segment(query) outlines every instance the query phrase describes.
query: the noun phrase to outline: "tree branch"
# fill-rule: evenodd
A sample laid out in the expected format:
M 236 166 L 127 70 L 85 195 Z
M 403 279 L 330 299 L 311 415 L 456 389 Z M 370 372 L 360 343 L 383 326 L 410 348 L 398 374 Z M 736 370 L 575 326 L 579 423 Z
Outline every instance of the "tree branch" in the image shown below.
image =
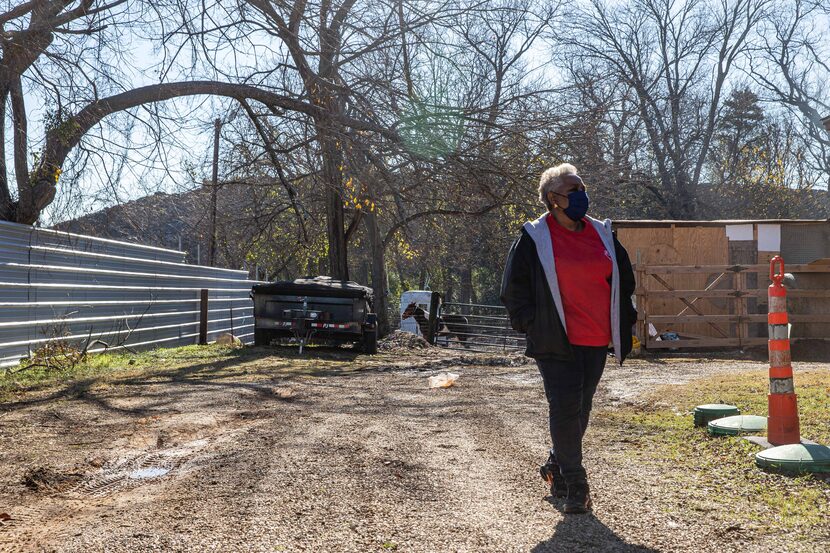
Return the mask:
M 286 179 L 282 165 L 272 145 L 272 140 L 270 139 L 247 101 L 241 99 L 240 103 L 252 122 L 260 138 L 272 164 L 276 170 L 280 181 L 287 193 L 292 207 L 296 215 L 304 243 L 308 244 L 308 236 L 306 226 L 297 204 L 296 197 L 296 192 L 293 187 Z
M 10 94 L 12 109 L 14 154 L 14 159 L 15 173 L 18 189 L 22 198 L 25 193 L 24 191 L 29 188 L 29 182 L 27 137 L 28 129 L 27 116 L 20 78 L 19 76 L 11 82 Z
M 283 95 L 249 85 L 211 81 L 191 81 L 175 83 L 166 83 L 142 87 L 92 102 L 75 115 L 57 125 L 47 133 L 43 154 L 36 168 L 25 198 L 22 193 L 15 218 L 21 223 L 32 224 L 37 220 L 42 209 L 52 201 L 56 193 L 55 180 L 56 169 L 60 169 L 67 155 L 90 129 L 108 115 L 143 105 L 185 96 L 210 95 L 229 97 L 238 100 L 254 100 L 271 107 L 305 114 L 317 118 L 324 117 L 333 118 L 343 125 L 354 129 L 379 133 L 398 142 L 397 133 L 372 123 L 363 121 L 341 114 L 327 113 L 323 108 Z
M 412 222 L 418 219 L 430 216 L 441 215 L 472 216 L 478 216 L 486 214 L 502 204 L 500 201 L 496 203 L 490 204 L 479 210 L 475 211 L 467 211 L 459 209 L 433 209 L 415 213 L 395 223 L 387 232 L 383 242 L 384 248 L 386 248 L 394 237 L 398 230 Z
M 7 12 L 0 15 L 0 26 L 12 20 L 23 16 L 31 12 L 37 4 L 43 0 L 30 0 L 29 2 L 25 2 Z

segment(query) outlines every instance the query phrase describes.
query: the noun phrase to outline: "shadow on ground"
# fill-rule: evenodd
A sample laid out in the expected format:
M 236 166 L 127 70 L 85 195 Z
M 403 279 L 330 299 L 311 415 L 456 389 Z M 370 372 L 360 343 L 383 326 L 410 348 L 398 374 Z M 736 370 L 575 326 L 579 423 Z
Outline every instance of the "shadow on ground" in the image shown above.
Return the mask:
M 209 354 L 204 357 L 193 355 L 180 358 L 166 358 L 166 361 L 181 362 L 181 366 L 161 370 L 144 369 L 135 375 L 121 376 L 106 374 L 70 381 L 56 387 L 53 381 L 29 387 L 27 393 L 54 389 L 45 395 L 29 396 L 17 401 L 0 402 L 0 412 L 15 410 L 67 398 L 84 401 L 104 410 L 131 416 L 145 416 L 167 407 L 174 407 L 178 400 L 177 396 L 186 394 L 188 385 L 245 389 L 261 395 L 267 399 L 274 399 L 272 388 L 253 382 L 248 382 L 245 377 L 255 373 L 272 374 L 276 368 L 283 375 L 302 375 L 319 377 L 344 376 L 362 370 L 372 370 L 377 367 L 348 366 L 358 358 L 359 352 L 343 348 L 314 347 L 313 354 L 300 355 L 295 348 L 273 347 L 253 347 L 228 352 L 219 357 Z M 138 408 L 116 407 L 108 398 L 121 396 L 112 391 L 117 388 L 128 389 L 138 387 L 147 387 L 164 383 L 173 383 L 182 385 L 177 392 L 166 391 L 154 402 L 151 394 L 144 395 L 151 400 Z M 106 384 L 106 389 L 95 389 L 102 384 Z M 122 370 L 131 370 L 125 366 Z
M 553 535 L 548 539 L 538 544 L 532 549 L 531 553 L 618 552 L 633 553 L 656 553 L 657 550 L 629 543 L 622 539 L 592 514 L 583 515 L 567 515 L 556 525 Z

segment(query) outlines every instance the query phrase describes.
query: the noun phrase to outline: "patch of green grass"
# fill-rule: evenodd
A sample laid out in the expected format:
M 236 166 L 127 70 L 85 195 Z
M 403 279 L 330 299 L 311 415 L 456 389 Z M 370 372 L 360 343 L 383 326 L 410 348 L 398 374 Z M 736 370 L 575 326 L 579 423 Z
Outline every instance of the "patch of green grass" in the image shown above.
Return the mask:
M 214 345 L 201 346 L 192 345 L 174 348 L 164 348 L 134 353 L 123 351 L 109 353 L 91 354 L 72 367 L 61 370 L 52 370 L 38 366 L 27 367 L 25 363 L 4 371 L 0 369 L 0 401 L 6 401 L 21 393 L 39 390 L 82 379 L 102 377 L 107 375 L 149 371 L 160 371 L 178 368 L 198 362 L 222 360 L 245 355 L 244 350 Z
M 23 395 L 77 382 L 86 385 L 117 383 L 118 378 L 139 375 L 146 380 L 156 382 L 197 378 L 251 380 L 270 376 L 276 372 L 285 375 L 313 378 L 344 375 L 356 372 L 386 367 L 400 361 L 400 353 L 384 352 L 374 355 L 364 355 L 348 348 L 307 347 L 303 355 L 294 347 L 265 348 L 261 347 L 232 348 L 213 344 L 204 346 L 193 345 L 174 348 L 162 348 L 133 354 L 122 351 L 90 355 L 70 368 L 62 370 L 49 370 L 42 367 L 21 365 L 4 371 L 0 368 L 0 402 L 20 399 Z
M 830 515 L 830 480 L 820 476 L 808 475 L 795 478 L 762 471 L 755 466 L 754 455 L 760 448 L 739 437 L 710 437 L 704 428 L 694 428 L 692 411 L 697 404 L 726 403 L 738 406 L 743 414 L 767 415 L 767 373 L 744 373 L 700 380 L 684 385 L 663 386 L 648 396 L 642 404 L 598 413 L 597 423 L 636 447 L 626 447 L 623 452 L 630 460 L 659 467 L 669 493 L 678 496 L 678 510 L 711 510 L 722 514 L 726 520 L 756 524 L 765 529 L 811 529 L 827 533 L 823 525 Z M 796 371 L 795 381 L 799 407 L 802 436 L 830 446 L 830 373 L 821 371 L 807 372 Z

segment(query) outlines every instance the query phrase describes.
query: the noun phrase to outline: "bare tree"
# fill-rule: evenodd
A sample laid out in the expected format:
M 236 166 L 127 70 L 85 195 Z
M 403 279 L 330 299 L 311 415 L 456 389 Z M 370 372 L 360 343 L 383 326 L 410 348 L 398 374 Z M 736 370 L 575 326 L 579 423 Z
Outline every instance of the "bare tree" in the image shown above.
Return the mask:
M 757 38 L 757 55 L 752 59 L 751 74 L 769 95 L 800 123 L 795 130 L 802 136 L 807 154 L 802 161 L 818 174 L 827 178 L 830 173 L 830 135 L 821 122 L 830 112 L 830 103 L 827 99 L 828 86 L 830 86 L 830 67 L 827 44 L 830 38 L 827 22 L 830 17 L 830 6 L 824 0 L 793 0 L 788 2 L 776 2 Z
M 696 214 L 695 196 L 703 171 L 729 78 L 749 46 L 748 39 L 762 19 L 769 0 L 631 0 L 622 4 L 591 0 L 577 10 L 573 25 L 579 40 L 571 40 L 575 33 L 568 33 L 560 46 L 564 56 L 602 71 L 600 78 L 614 79 L 631 88 L 659 180 L 656 184 L 643 184 L 664 207 L 668 215 L 677 218 L 690 218 Z

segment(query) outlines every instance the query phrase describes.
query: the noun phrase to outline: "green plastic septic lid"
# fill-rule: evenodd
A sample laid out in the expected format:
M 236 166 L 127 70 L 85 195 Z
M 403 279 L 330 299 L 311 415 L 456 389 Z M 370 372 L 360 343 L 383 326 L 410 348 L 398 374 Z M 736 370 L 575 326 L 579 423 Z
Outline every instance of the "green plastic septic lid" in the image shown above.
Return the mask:
M 737 415 L 714 420 L 708 423 L 708 433 L 715 435 L 737 435 L 747 433 L 754 433 L 763 432 L 767 427 L 767 421 L 766 417 L 751 415 Z
M 823 473 L 830 472 L 830 448 L 816 444 L 791 444 L 771 448 L 760 452 L 756 454 L 756 465 L 762 468 L 778 469 L 784 472 L 812 472 Z
M 739 412 L 739 410 L 736 406 L 725 404 L 706 404 L 697 406 L 694 410 L 694 412 L 703 414 L 712 415 L 723 414 L 724 416 Z

